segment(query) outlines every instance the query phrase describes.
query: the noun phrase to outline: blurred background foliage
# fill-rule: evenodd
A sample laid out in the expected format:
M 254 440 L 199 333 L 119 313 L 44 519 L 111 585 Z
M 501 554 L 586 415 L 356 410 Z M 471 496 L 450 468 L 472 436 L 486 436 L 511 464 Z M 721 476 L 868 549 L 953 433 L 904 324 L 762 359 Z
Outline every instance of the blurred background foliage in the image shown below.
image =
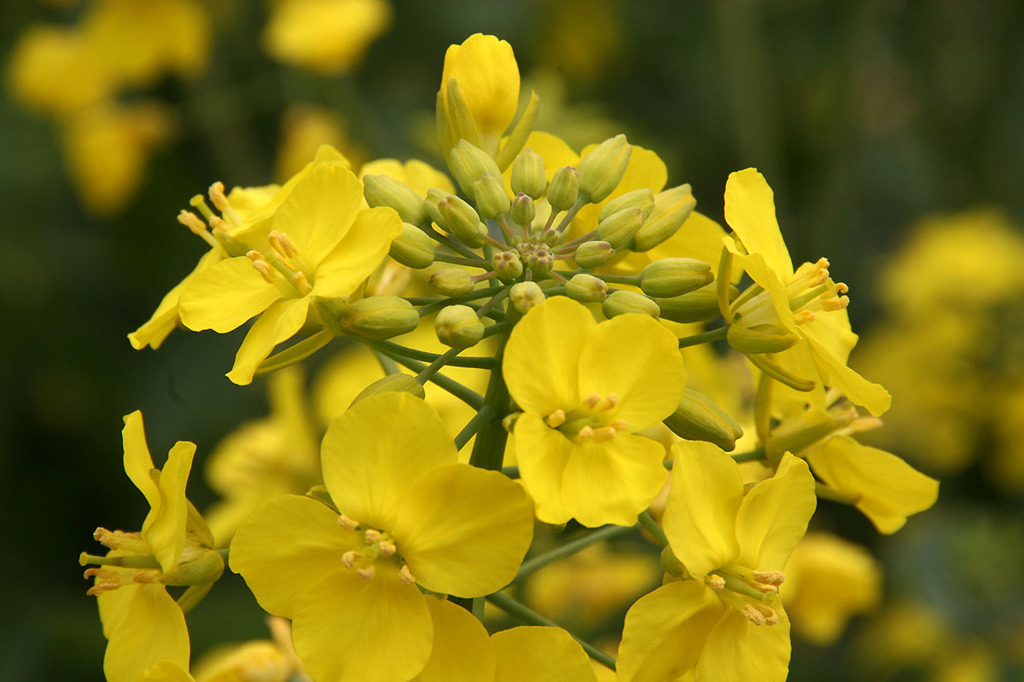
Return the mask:
M 173 334 L 159 353 L 133 351 L 124 336 L 143 322 L 204 249 L 174 216 L 213 181 L 254 186 L 285 178 L 328 141 L 358 162 L 381 157 L 436 159 L 432 108 L 446 48 L 475 32 L 493 33 L 513 44 L 527 88 L 542 95 L 541 128 L 563 135 L 576 149 L 621 131 L 666 159 L 671 183 L 691 182 L 701 211 L 721 222 L 724 181 L 730 171 L 756 165 L 775 189 L 781 227 L 797 263 L 827 254 L 835 277 L 852 286 L 851 319 L 864 340 L 852 360 L 865 375 L 890 387 L 895 401 L 888 426 L 874 440 L 942 481 L 939 504 L 893 536 L 879 538 L 859 515 L 825 502 L 821 524 L 872 549 L 884 567 L 884 603 L 873 619 L 856 618 L 839 642 L 821 647 L 795 637 L 791 680 L 1009 680 L 1023 677 L 1024 449 L 1024 306 L 1021 302 L 1024 209 L 1024 4 L 1013 0 L 735 0 L 730 2 L 650 0 L 305 2 L 306 28 L 287 24 L 303 1 L 183 0 L 43 0 L 0 5 L 0 51 L 6 68 L 0 98 L 0 214 L 5 215 L 0 256 L 0 352 L 0 512 L 6 520 L 0 679 L 101 679 L 104 638 L 76 560 L 96 526 L 135 529 L 145 513 L 144 501 L 122 473 L 120 416 L 141 408 L 158 463 L 176 439 L 195 441 L 201 458 L 240 423 L 266 414 L 264 385 L 237 388 L 223 377 L 238 342 L 235 336 Z M 233 575 L 190 618 L 195 654 L 224 641 L 264 635 L 257 606 Z M 200 509 L 214 501 L 197 465 L 189 491 Z M 92 72 L 84 54 L 103 63 Z

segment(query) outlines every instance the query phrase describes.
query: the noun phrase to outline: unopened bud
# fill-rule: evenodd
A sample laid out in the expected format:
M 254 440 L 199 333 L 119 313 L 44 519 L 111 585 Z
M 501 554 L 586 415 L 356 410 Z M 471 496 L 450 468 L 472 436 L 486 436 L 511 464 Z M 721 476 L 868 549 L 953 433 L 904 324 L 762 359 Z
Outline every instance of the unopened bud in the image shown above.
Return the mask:
M 426 197 L 423 201 L 423 207 L 426 213 L 433 223 L 445 231 L 449 231 L 447 223 L 439 208 L 439 204 L 451 194 L 441 189 L 431 188 L 426 192 Z
M 393 295 L 382 295 L 362 299 L 354 303 L 341 306 L 332 305 L 337 301 L 318 299 L 318 309 L 326 326 L 333 331 L 374 340 L 382 340 L 410 332 L 419 325 L 419 312 L 406 300 Z
M 377 174 L 363 176 L 364 194 L 369 207 L 385 206 L 390 207 L 397 212 L 403 221 L 415 225 L 422 225 L 428 217 L 423 204 L 423 200 L 414 190 L 404 183 L 387 175 Z
M 529 310 L 545 300 L 545 296 L 542 289 L 536 282 L 530 281 L 514 284 L 510 289 L 509 298 L 515 310 L 520 313 L 524 314 Z
M 678 296 L 701 288 L 714 280 L 714 275 L 709 264 L 699 260 L 690 258 L 665 258 L 651 263 L 644 268 L 641 275 L 641 289 L 648 295 L 654 297 L 669 297 Z
M 395 392 L 401 392 L 410 393 L 420 398 L 425 398 L 424 388 L 412 376 L 402 373 L 394 373 L 386 376 L 372 383 L 361 391 L 353 400 L 351 404 L 353 405 L 366 398 L 384 393 Z
M 495 219 L 508 213 L 510 208 L 511 202 L 505 190 L 500 176 L 486 174 L 473 183 L 476 203 L 480 216 L 490 219 Z
M 465 270 L 455 267 L 440 269 L 433 274 L 428 281 L 428 286 L 434 291 L 446 297 L 458 297 L 468 295 L 476 288 L 476 284 L 471 275 Z
M 581 302 L 599 302 L 604 301 L 607 295 L 607 284 L 599 278 L 589 274 L 582 273 L 573 276 L 565 286 L 565 293 L 568 297 Z
M 691 388 L 686 388 L 683 396 L 673 414 L 664 420 L 665 425 L 678 436 L 684 439 L 709 442 L 728 452 L 733 450 L 737 439 L 744 435 L 741 426 L 726 412 L 707 396 Z
M 657 318 L 660 312 L 658 305 L 645 295 L 627 290 L 620 290 L 614 292 L 603 301 L 602 308 L 605 317 L 610 318 L 620 315 L 632 313 L 642 314 Z
M 692 190 L 689 184 L 685 184 L 663 191 L 654 197 L 654 209 L 633 240 L 632 250 L 643 252 L 650 249 L 674 235 L 692 213 L 696 205 L 696 201 L 692 194 Z
M 547 189 L 547 199 L 552 208 L 559 211 L 567 210 L 573 206 L 577 201 L 579 189 L 579 176 L 577 170 L 571 166 L 565 166 L 556 171 Z
M 645 219 L 650 215 L 655 206 L 654 192 L 649 189 L 638 189 L 621 195 L 611 200 L 603 206 L 599 214 L 599 222 L 620 211 L 627 208 L 639 208 L 643 214 Z
M 474 183 L 479 180 L 486 174 L 500 179 L 502 175 L 493 158 L 481 149 L 472 144 L 468 140 L 462 139 L 456 145 L 449 154 L 449 167 L 464 194 L 476 201 Z
M 731 347 L 744 354 L 759 354 L 780 352 L 788 349 L 795 345 L 799 339 L 796 335 L 773 328 L 765 329 L 757 329 L 749 328 L 739 324 L 730 324 L 727 331 L 726 339 Z
M 390 245 L 389 255 L 396 261 L 411 268 L 418 269 L 426 268 L 434 262 L 435 246 L 434 241 L 425 233 L 414 225 L 404 221 L 401 233 Z
M 524 193 L 519 193 L 512 202 L 510 212 L 510 216 L 513 222 L 519 225 L 524 226 L 531 224 L 536 215 L 536 211 L 534 201 L 531 197 Z
M 600 239 L 607 242 L 614 248 L 621 248 L 631 241 L 643 224 L 645 218 L 640 208 L 625 208 L 609 216 L 600 222 L 598 226 L 597 235 Z
M 661 309 L 661 317 L 674 322 L 683 323 L 692 323 L 712 320 L 720 315 L 719 301 L 715 284 L 709 284 L 694 291 L 677 296 L 666 298 L 654 298 Z M 731 283 L 728 287 L 730 301 L 738 296 L 738 289 Z
M 539 199 L 544 193 L 547 187 L 545 168 L 543 157 L 529 149 L 525 149 L 516 156 L 512 167 L 511 182 L 512 191 L 518 194 L 523 193 L 535 200 Z
M 497 277 L 503 282 L 510 283 L 516 280 L 523 274 L 524 268 L 523 264 L 517 252 L 510 250 L 506 250 L 495 253 L 492 262 L 492 266 L 497 274 Z
M 436 315 L 434 326 L 438 339 L 443 343 L 453 348 L 467 348 L 476 344 L 482 339 L 485 328 L 474 310 L 466 305 L 452 305 L 444 308 Z
M 480 247 L 484 242 L 483 235 L 486 230 L 483 226 L 477 213 L 470 205 L 459 197 L 454 195 L 449 195 L 438 204 L 438 208 L 447 226 L 449 232 L 459 238 L 462 242 L 471 247 Z
M 574 259 L 576 263 L 580 268 L 589 269 L 599 266 L 608 260 L 608 259 L 614 252 L 613 246 L 605 241 L 589 241 L 582 244 L 577 248 L 574 255 Z
M 535 275 L 540 276 L 545 275 L 553 269 L 555 262 L 554 256 L 551 252 L 544 248 L 538 248 L 525 256 L 526 265 Z
M 590 202 L 597 203 L 602 201 L 610 195 L 618 185 L 625 173 L 631 153 L 631 148 L 625 135 L 620 134 L 601 143 L 582 159 L 578 166 L 580 181 L 579 190 Z

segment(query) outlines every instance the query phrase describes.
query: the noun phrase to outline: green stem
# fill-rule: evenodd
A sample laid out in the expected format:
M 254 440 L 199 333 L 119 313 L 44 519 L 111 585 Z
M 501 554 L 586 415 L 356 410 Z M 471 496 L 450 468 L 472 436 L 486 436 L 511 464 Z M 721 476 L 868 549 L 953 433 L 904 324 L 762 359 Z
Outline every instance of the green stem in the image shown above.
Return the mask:
M 554 627 L 561 627 L 552 621 L 538 614 L 514 599 L 500 592 L 485 597 L 486 599 L 503 610 L 510 615 L 530 624 L 535 625 Z M 589 656 L 611 670 L 615 670 L 615 660 L 589 643 L 574 635 L 570 632 L 569 634 L 579 643 Z
M 428 379 L 478 411 L 484 404 L 484 397 L 461 384 L 437 372 Z M 382 353 L 391 357 L 399 363 L 418 373 L 423 371 L 427 366 L 420 362 L 389 351 L 385 348 L 376 348 Z M 372 342 L 366 342 L 373 347 Z
M 112 566 L 143 569 L 160 569 L 161 567 L 159 563 L 155 557 L 150 555 L 123 555 L 114 557 L 93 555 L 82 553 L 79 559 L 80 564 L 84 566 L 89 565 Z
M 461 348 L 451 348 L 439 356 L 428 366 L 419 372 L 415 379 L 418 383 L 422 385 L 437 373 L 440 369 L 446 365 L 464 349 Z
M 446 246 L 455 252 L 459 253 L 468 258 L 475 259 L 479 259 L 480 255 L 459 241 L 451 238 L 439 232 L 428 224 L 424 229 L 427 234 L 436 241 Z
M 375 355 L 381 367 L 387 375 L 392 375 L 400 372 L 401 371 L 397 363 L 390 357 L 378 351 L 375 351 Z
M 441 355 L 434 353 L 410 348 L 388 341 L 374 341 L 369 344 L 379 352 L 390 356 L 401 355 L 416 360 L 427 362 L 435 362 Z M 451 366 L 490 369 L 495 365 L 492 357 L 453 357 L 446 363 Z
M 494 413 L 493 408 L 486 404 L 481 407 L 479 411 L 466 425 L 454 439 L 455 445 L 457 450 L 461 450 L 488 420 L 492 418 Z
M 680 338 L 678 344 L 679 348 L 684 348 L 725 339 L 728 331 L 728 326 L 724 326 L 716 329 L 686 337 Z
M 663 547 L 669 546 L 668 540 L 663 530 L 657 523 L 651 515 L 649 511 L 644 511 L 639 515 L 638 519 L 641 525 L 652 534 L 658 543 Z
M 766 455 L 764 449 L 760 447 L 746 452 L 730 455 L 738 463 L 765 459 Z
M 633 530 L 636 526 L 624 526 L 608 525 L 585 534 L 554 549 L 524 561 L 513 582 L 516 582 L 537 571 L 549 564 L 572 555 L 596 543 L 619 536 Z
M 435 253 L 434 260 L 449 263 L 474 267 L 486 270 L 490 269 L 490 264 L 478 258 L 470 258 L 440 253 Z
M 501 470 L 508 434 L 501 420 L 509 413 L 511 401 L 503 376 L 501 364 L 505 345 L 508 337 L 508 333 L 500 333 L 497 337 L 498 341 L 493 366 L 483 403 L 490 406 L 495 413 L 482 426 L 477 435 L 470 461 L 471 466 L 492 470 Z M 509 325 L 513 325 L 519 315 L 510 306 L 507 313 Z

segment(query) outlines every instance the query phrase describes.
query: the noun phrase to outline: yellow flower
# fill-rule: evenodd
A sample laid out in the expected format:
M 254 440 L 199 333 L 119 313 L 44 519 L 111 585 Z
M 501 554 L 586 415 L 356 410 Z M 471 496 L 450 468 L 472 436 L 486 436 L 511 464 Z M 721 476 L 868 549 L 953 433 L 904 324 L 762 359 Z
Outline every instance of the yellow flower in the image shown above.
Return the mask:
M 674 447 L 676 453 L 671 492 L 662 523 L 672 552 L 682 564 L 684 580 L 668 583 L 636 602 L 627 613 L 617 669 L 622 682 L 672 680 L 691 672 L 695 682 L 737 682 L 752 679 L 768 682 L 786 679 L 790 654 L 789 621 L 777 595 L 788 556 L 804 534 L 815 508 L 814 481 L 804 461 L 787 455 L 773 477 L 755 485 L 746 495 L 738 464 L 716 447 L 705 443 L 681 443 Z
M 503 371 L 512 398 L 523 412 L 516 421 L 514 431 L 515 448 L 523 483 L 536 501 L 538 519 L 550 523 L 564 523 L 573 517 L 586 526 L 608 524 L 631 525 L 664 485 L 663 446 L 634 433 L 661 421 L 674 411 L 685 388 L 685 373 L 676 337 L 648 316 L 630 314 L 597 324 L 586 307 L 565 297 L 553 297 L 530 310 L 512 331 L 504 354 Z
M 394 211 L 386 207 L 363 209 L 362 184 L 341 164 L 320 164 L 299 181 L 274 214 L 269 234 L 246 254 L 212 263 L 189 279 L 181 293 L 180 312 L 183 325 L 197 332 L 209 328 L 223 334 L 258 316 L 239 349 L 228 378 L 241 385 L 250 383 L 259 363 L 269 355 L 275 346 L 297 333 L 306 324 L 313 297 L 335 299 L 348 297 L 383 262 L 393 238 L 401 232 L 401 221 Z
M 89 593 L 97 595 L 100 614 L 108 644 L 104 660 L 104 673 L 111 682 L 135 682 L 146 669 L 164 659 L 186 667 L 189 655 L 189 640 L 182 607 L 166 592 L 165 585 L 186 585 L 190 588 L 180 600 L 193 606 L 219 577 L 224 565 L 221 555 L 211 549 L 213 538 L 204 521 L 184 495 L 195 449 L 191 442 L 178 442 L 171 450 L 163 470 L 155 469 L 145 438 L 142 415 L 137 411 L 126 416 L 123 432 L 125 472 L 151 505 L 140 533 L 96 529 L 95 538 L 111 550 L 103 558 L 82 553 L 80 563 L 100 565 L 85 571 L 86 577 L 96 579 Z
M 828 260 L 823 258 L 814 263 L 805 263 L 795 270 L 777 223 L 772 190 L 757 169 L 750 168 L 730 174 L 725 193 L 725 219 L 739 239 L 725 239 L 726 245 L 756 284 L 731 304 L 727 323 L 777 336 L 793 335 L 800 342 L 778 355 L 779 362 L 794 375 L 802 378 L 817 377 L 824 385 L 837 387 L 852 401 L 878 416 L 889 408 L 892 398 L 882 386 L 869 382 L 846 365 L 848 356 L 858 338 L 851 330 L 846 309 L 849 299 L 844 295 L 848 288 L 829 279 Z
M 274 177 L 284 181 L 301 171 L 318 149 L 325 144 L 342 151 L 353 169 L 358 168 L 366 158 L 366 151 L 350 137 L 345 120 L 337 112 L 310 104 L 299 103 L 290 106 L 282 116 L 281 137 L 278 146 L 275 164 Z
M 239 527 L 231 546 L 231 569 L 241 574 L 266 611 L 292 619 L 294 645 L 309 674 L 316 680 L 406 680 L 422 671 L 430 656 L 435 630 L 428 601 L 420 589 L 467 598 L 487 595 L 505 586 L 514 576 L 533 536 L 532 505 L 520 486 L 499 474 L 457 463 L 457 453 L 442 422 L 423 401 L 406 394 L 389 393 L 361 400 L 330 426 L 322 448 L 324 482 L 337 511 L 309 497 L 285 496 L 264 503 Z
M 369 45 L 390 27 L 392 11 L 386 0 L 284 0 L 277 4 L 265 28 L 263 39 L 264 48 L 275 59 L 325 75 L 337 75 L 347 72 L 356 65 Z

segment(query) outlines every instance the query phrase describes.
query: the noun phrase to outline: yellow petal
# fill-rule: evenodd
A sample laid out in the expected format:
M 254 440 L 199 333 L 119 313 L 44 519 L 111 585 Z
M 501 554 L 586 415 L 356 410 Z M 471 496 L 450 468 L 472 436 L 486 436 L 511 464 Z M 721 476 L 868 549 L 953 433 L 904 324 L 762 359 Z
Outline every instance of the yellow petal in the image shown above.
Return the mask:
M 891 534 L 903 527 L 908 516 L 930 508 L 937 499 L 939 484 L 936 480 L 919 472 L 897 456 L 879 449 L 862 445 L 850 437 L 839 435 L 831 438 L 824 444 L 808 450 L 805 455 L 817 476 L 830 487 L 841 493 L 857 498 L 856 507 L 872 521 L 881 533 Z
M 360 179 L 367 175 L 380 174 L 389 176 L 406 184 L 420 195 L 424 197 L 430 188 L 437 188 L 449 193 L 454 193 L 455 189 L 449 177 L 425 162 L 413 159 L 403 163 L 394 159 L 378 159 L 362 165 L 359 174 Z
M 223 250 L 219 249 L 212 249 L 202 256 L 194 270 L 183 280 L 166 294 L 149 320 L 127 336 L 133 348 L 140 350 L 147 346 L 157 349 L 177 325 L 180 320 L 179 313 L 180 298 L 188 281 L 207 266 L 220 260 L 224 257 Z
M 433 643 L 430 657 L 425 668 L 414 678 L 412 682 L 473 682 L 493 680 L 495 667 L 495 653 L 486 629 L 470 612 L 448 601 L 429 597 L 426 601 L 433 624 Z
M 743 497 L 743 482 L 738 465 L 719 448 L 709 443 L 683 441 L 673 446 L 674 460 L 672 484 L 663 519 L 663 525 L 673 552 L 695 578 L 702 579 L 708 572 L 721 567 L 734 560 L 739 551 L 735 530 L 736 517 Z
M 345 530 L 337 523 L 338 515 L 321 503 L 306 497 L 288 495 L 273 498 L 254 510 L 240 526 L 233 537 L 229 557 L 231 570 L 242 575 L 261 606 L 274 615 L 292 617 L 297 603 L 310 587 L 329 574 L 346 570 L 340 560 L 345 551 L 358 548 L 358 535 Z
M 268 357 L 276 345 L 290 338 L 300 330 L 306 321 L 310 297 L 294 298 L 283 298 L 274 302 L 257 320 L 250 329 L 237 352 L 232 370 L 225 375 L 234 383 L 240 385 L 250 384 L 259 364 Z
M 599 325 L 588 335 L 579 358 L 579 396 L 583 398 L 596 393 L 603 397 L 613 393 L 618 396 L 618 406 L 610 411 L 611 416 L 628 422 L 628 431 L 635 432 L 657 423 L 674 412 L 685 390 L 686 376 L 675 335 L 649 316 L 630 314 L 616 317 Z
M 517 109 L 520 84 L 520 75 L 511 44 L 490 35 L 473 34 L 460 45 L 451 45 L 446 52 L 441 82 L 441 103 L 447 109 L 448 82 L 452 79 L 457 79 L 461 93 L 481 135 L 496 142 L 512 122 Z
M 493 682 L 596 682 L 596 676 L 588 656 L 583 649 L 566 631 L 556 627 L 516 627 L 495 633 L 491 639 L 497 658 L 497 669 Z
M 420 672 L 429 659 L 433 638 L 433 627 L 426 599 L 415 586 L 404 583 L 397 577 L 397 571 L 378 570 L 376 577 L 367 580 L 350 570 L 329 575 L 315 583 L 296 605 L 292 633 L 294 647 L 312 679 L 336 682 L 405 682 Z
M 392 241 L 401 233 L 402 221 L 394 210 L 387 207 L 379 207 L 360 211 L 344 237 L 320 264 L 316 272 L 312 295 L 331 298 L 346 297 L 358 288 L 361 283 L 375 271 L 387 255 Z
M 792 261 L 778 225 L 776 217 L 773 193 L 763 176 L 754 167 L 731 173 L 727 182 L 725 193 L 725 220 L 740 238 L 748 253 L 761 254 L 770 268 L 784 280 L 788 280 L 794 273 Z
M 124 468 L 129 478 L 145 497 L 153 514 L 159 513 L 160 503 L 159 487 L 151 472 L 155 469 L 145 436 L 142 412 L 137 410 L 123 417 L 124 427 L 122 431 Z
M 663 465 L 664 447 L 658 442 L 627 433 L 621 433 L 612 439 L 598 443 L 591 441 L 573 446 L 562 478 L 562 499 L 567 511 L 583 525 L 593 527 L 610 523 L 626 526 L 635 524 L 638 516 L 664 487 L 667 473 Z
M 176 565 L 185 544 L 189 505 L 185 495 L 186 487 L 196 447 L 194 443 L 178 441 L 170 450 L 168 459 L 159 476 L 158 485 L 161 502 L 159 513 L 152 517 L 148 517 L 142 529 L 142 537 L 150 542 L 163 571 L 167 572 Z
M 693 668 L 699 657 L 709 633 L 728 609 L 718 599 L 712 590 L 699 581 L 688 581 L 666 584 L 638 600 L 627 612 L 617 663 L 618 679 L 622 682 L 663 682 L 675 679 Z
M 462 597 L 480 597 L 503 588 L 513 579 L 533 538 L 533 505 L 520 485 L 498 472 L 480 470 L 458 462 L 435 467 L 418 478 L 403 497 L 393 530 L 399 550 L 419 584 L 431 591 Z
M 514 445 L 523 485 L 535 502 L 537 518 L 543 522 L 556 525 L 565 523 L 573 517 L 565 508 L 562 498 L 562 482 L 566 465 L 573 447 L 572 442 L 561 433 L 548 427 L 539 415 L 526 413 L 520 416 L 516 422 L 514 434 Z
M 349 169 L 338 163 L 326 163 L 315 166 L 297 183 L 289 196 L 284 200 L 273 219 L 272 229 L 288 236 L 298 249 L 300 259 L 316 271 L 322 261 L 346 235 L 363 202 L 362 185 Z
M 417 479 L 432 468 L 457 461 L 457 453 L 443 422 L 424 401 L 406 393 L 387 393 L 360 401 L 330 425 L 322 445 L 322 465 L 325 483 L 340 512 L 364 525 L 381 530 L 393 530 L 402 503 Z
M 104 659 L 104 672 L 109 682 L 136 682 L 146 670 L 164 659 L 187 668 L 190 652 L 188 633 L 183 613 L 161 584 L 139 585 L 127 606 L 128 612 L 116 627 L 111 629 Z
M 570 410 L 580 405 L 578 395 L 580 359 L 587 336 L 596 325 L 589 310 L 581 304 L 565 297 L 557 296 L 548 299 L 530 310 L 512 331 L 506 347 L 503 362 L 503 372 L 511 396 L 524 411 L 546 416 L 558 409 Z
M 229 332 L 263 311 L 283 295 L 277 287 L 264 280 L 247 257 L 235 257 L 214 263 L 188 279 L 181 294 L 179 307 L 182 323 L 194 332 L 211 329 L 219 333 Z
M 195 682 L 195 679 L 188 673 L 187 669 L 177 664 L 170 661 L 165 660 L 159 662 L 154 666 L 146 670 L 142 678 L 145 682 Z
M 695 670 L 694 682 L 783 682 L 787 679 L 791 648 L 790 643 L 790 622 L 780 602 L 773 606 L 779 617 L 779 622 L 774 625 L 755 625 L 737 610 L 730 609 L 708 636 Z
M 874 416 L 879 416 L 885 413 L 891 405 L 891 396 L 885 388 L 864 378 L 829 352 L 824 345 L 815 336 L 815 330 L 801 330 L 810 344 L 816 364 L 826 384 L 839 389 L 850 401 L 865 408 Z
M 762 571 L 781 571 L 785 566 L 790 554 L 804 535 L 816 507 L 815 485 L 806 462 L 787 453 L 782 460 L 774 476 L 757 484 L 743 499 L 736 519 L 736 534 L 740 547 L 739 563 L 749 568 Z

